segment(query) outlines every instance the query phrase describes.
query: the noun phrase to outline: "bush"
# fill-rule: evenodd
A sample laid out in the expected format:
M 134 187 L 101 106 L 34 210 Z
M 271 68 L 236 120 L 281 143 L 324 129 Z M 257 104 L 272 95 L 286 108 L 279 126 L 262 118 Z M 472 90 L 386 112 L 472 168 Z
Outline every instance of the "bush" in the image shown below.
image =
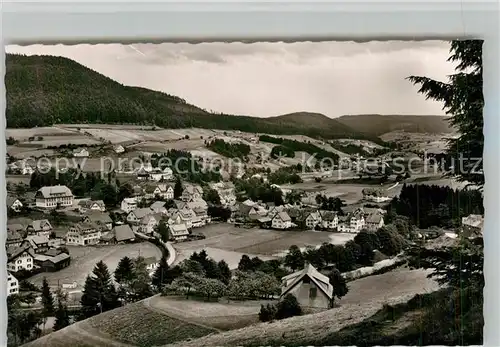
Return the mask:
M 266 322 L 271 321 L 275 318 L 276 312 L 276 306 L 268 303 L 267 305 L 261 305 L 261 308 L 259 314 L 259 320 L 263 322 Z
M 291 317 L 296 316 L 302 315 L 302 309 L 295 296 L 291 294 L 288 294 L 277 304 L 275 318 L 278 319 L 283 319 Z

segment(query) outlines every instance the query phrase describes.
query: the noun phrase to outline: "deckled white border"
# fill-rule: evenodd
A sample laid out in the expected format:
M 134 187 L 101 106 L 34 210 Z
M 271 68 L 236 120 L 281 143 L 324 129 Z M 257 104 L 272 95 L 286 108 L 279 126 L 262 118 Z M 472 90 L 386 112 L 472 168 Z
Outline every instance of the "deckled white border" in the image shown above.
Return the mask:
M 500 254 L 499 225 L 500 190 L 498 181 L 500 177 L 499 134 L 499 83 L 500 71 L 498 5 L 497 0 L 477 1 L 470 0 L 456 1 L 450 0 L 390 1 L 320 1 L 313 3 L 294 1 L 270 3 L 262 0 L 237 2 L 225 0 L 214 3 L 203 1 L 197 2 L 188 0 L 182 3 L 169 1 L 108 1 L 104 4 L 95 0 L 76 2 L 59 0 L 50 2 L 42 1 L 3 1 L 1 12 L 2 18 L 1 38 L 3 46 L 9 43 L 27 44 L 34 43 L 79 43 L 183 41 L 187 42 L 216 41 L 290 41 L 299 40 L 316 41 L 336 39 L 352 40 L 389 39 L 424 39 L 481 38 L 485 40 L 484 47 L 484 132 L 485 136 L 484 169 L 486 175 L 485 196 L 485 273 L 486 279 L 484 345 L 500 346 L 499 321 L 499 258 Z M 1 312 L 1 346 L 6 345 L 6 289 L 4 284 L 0 290 Z M 0 97 L 1 110 L 5 110 L 5 90 L 3 82 Z M 5 156 L 5 133 L 1 131 L 1 155 Z M 1 225 L 6 226 L 6 210 L 2 203 Z M 5 53 L 2 49 L 0 67 L 4 77 Z M 4 183 L 0 185 L 1 199 L 6 200 L 6 188 Z M 2 245 L 0 263 L 6 264 L 6 256 Z M 5 161 L 1 160 L 1 173 L 5 175 Z M 0 275 L 6 279 L 6 268 L 2 267 Z M 5 118 L 1 117 L 1 126 L 5 129 Z

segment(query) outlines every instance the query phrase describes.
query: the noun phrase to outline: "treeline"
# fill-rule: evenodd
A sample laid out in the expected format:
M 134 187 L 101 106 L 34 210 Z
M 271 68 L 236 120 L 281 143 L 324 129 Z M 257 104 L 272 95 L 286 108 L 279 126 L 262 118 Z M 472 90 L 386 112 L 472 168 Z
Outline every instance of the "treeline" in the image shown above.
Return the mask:
M 256 178 L 252 178 L 247 180 L 240 180 L 236 179 L 234 183 L 238 201 L 243 201 L 247 199 L 250 199 L 254 201 L 271 202 L 278 206 L 284 204 L 283 195 L 282 191 L 279 189 L 271 186 L 269 183 L 263 182 L 263 180 Z
M 273 147 L 271 151 L 270 156 L 275 159 L 283 157 L 295 158 L 295 151 L 291 148 L 280 145 Z
M 302 181 L 301 177 L 297 174 L 301 172 L 302 164 L 295 165 L 297 166 L 282 167 L 277 170 L 273 172 L 268 174 L 267 178 L 269 183 L 278 185 L 281 184 L 288 184 L 288 183 L 292 184 L 301 183 Z
M 410 185 L 404 184 L 399 197 L 393 199 L 389 205 L 388 210 L 388 214 L 396 214 L 409 217 L 410 221 L 420 228 L 424 229 L 434 226 L 449 228 L 456 227 L 461 224 L 461 218 L 473 214 L 484 214 L 484 210 L 482 193 L 477 190 L 458 190 L 445 186 L 445 187 L 434 185 Z
M 344 153 L 351 155 L 358 155 L 358 154 L 364 157 L 370 157 L 372 154 L 369 152 L 364 150 L 363 146 L 359 146 L 354 144 L 347 143 L 343 143 L 336 141 L 331 141 L 330 144 L 332 147 Z
M 28 128 L 46 126 L 60 123 L 105 124 L 132 124 L 157 126 L 167 128 L 186 128 L 195 127 L 208 129 L 237 130 L 253 133 L 281 134 L 285 135 L 300 134 L 312 137 L 320 137 L 329 139 L 343 137 L 358 138 L 362 139 L 370 137 L 343 125 L 341 130 L 333 127 L 304 124 L 284 123 L 282 119 L 265 119 L 256 117 L 240 116 L 209 112 L 190 104 L 178 97 L 161 92 L 135 87 L 125 86 L 109 78 L 66 58 L 49 56 L 29 56 L 6 54 L 6 75 L 5 80 L 7 95 L 6 119 L 8 128 Z
M 217 139 L 207 142 L 206 147 L 215 152 L 229 158 L 238 158 L 243 159 L 247 157 L 250 153 L 250 146 L 246 144 L 240 143 L 228 143 L 221 139 Z
M 328 159 L 335 163 L 338 163 L 339 157 L 337 154 L 327 151 L 315 145 L 308 143 L 301 142 L 294 140 L 279 138 L 266 135 L 262 135 L 259 137 L 259 141 L 271 143 L 276 144 L 295 152 L 300 151 L 305 152 L 311 155 L 314 155 L 317 160 Z

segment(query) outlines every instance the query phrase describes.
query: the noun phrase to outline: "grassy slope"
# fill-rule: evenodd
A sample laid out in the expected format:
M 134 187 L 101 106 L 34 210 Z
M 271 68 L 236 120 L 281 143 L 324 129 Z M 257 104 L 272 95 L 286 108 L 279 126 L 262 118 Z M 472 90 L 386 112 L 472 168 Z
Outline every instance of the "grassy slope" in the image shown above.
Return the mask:
M 363 133 L 377 136 L 394 131 L 403 130 L 407 132 L 424 133 L 433 133 L 437 134 L 442 133 L 449 133 L 453 130 L 448 126 L 447 117 L 437 116 L 421 116 L 399 115 L 374 115 L 348 115 L 337 118 L 337 121 L 347 126 Z
M 190 338 L 195 338 L 216 332 L 216 330 L 183 321 L 152 310 L 146 306 L 146 301 L 141 301 L 99 315 L 71 325 L 63 329 L 26 344 L 25 347 L 39 347 L 43 346 L 58 347 L 68 346 L 77 347 L 88 347 L 92 346 L 107 347 L 115 347 L 138 346 L 142 347 L 157 346 Z
M 48 56 L 25 56 L 6 54 L 6 75 L 7 105 L 6 114 L 8 128 L 42 126 L 63 123 L 153 124 L 166 128 L 179 128 L 196 127 L 209 129 L 238 130 L 257 133 L 282 134 L 301 134 L 313 137 L 336 138 L 340 137 L 371 138 L 322 115 L 314 116 L 321 121 L 310 122 L 313 116 L 305 114 L 301 117 L 283 116 L 265 119 L 261 118 L 210 113 L 190 104 L 178 97 L 142 88 L 125 86 L 113 80 L 67 58 Z

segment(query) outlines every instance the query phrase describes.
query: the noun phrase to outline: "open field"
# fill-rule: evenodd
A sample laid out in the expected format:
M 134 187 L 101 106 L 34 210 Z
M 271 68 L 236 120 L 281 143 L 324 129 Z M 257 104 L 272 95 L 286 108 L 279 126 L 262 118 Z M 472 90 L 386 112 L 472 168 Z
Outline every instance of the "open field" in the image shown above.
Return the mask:
M 11 137 L 19 141 L 28 140 L 29 136 L 30 137 L 36 136 L 34 137 L 43 136 L 41 137 L 50 136 L 71 136 L 75 135 L 75 130 L 71 130 L 60 127 L 54 127 L 49 127 L 27 128 L 9 128 L 5 130 L 5 134 L 6 138 Z
M 56 272 L 42 273 L 35 275 L 28 280 L 35 285 L 40 286 L 45 276 L 50 286 L 55 287 L 59 284 L 77 282 L 79 288 L 83 287 L 87 275 L 91 273 L 96 263 L 102 260 L 108 267 L 110 272 L 114 272 L 120 259 L 125 256 L 131 257 L 139 257 L 137 256 L 161 258 L 161 251 L 154 244 L 147 242 L 108 246 L 67 246 L 71 256 L 71 263 L 68 267 Z
M 432 292 L 439 288 L 436 282 L 427 278 L 427 272 L 420 270 L 410 270 L 402 268 L 385 274 L 367 277 L 349 283 L 349 293 L 338 302 L 339 307 L 319 313 L 286 319 L 270 323 L 260 323 L 241 329 L 229 331 L 189 341 L 179 342 L 168 346 L 226 346 L 249 345 L 307 345 L 310 340 L 319 340 L 346 326 L 358 323 L 371 316 L 381 309 L 384 304 L 393 304 L 407 301 L 416 294 Z
M 198 252 L 204 249 L 207 251 L 208 255 L 218 261 L 223 259 L 229 264 L 230 268 L 236 268 L 242 255 L 257 256 L 265 260 L 280 256 L 292 245 L 296 245 L 301 248 L 309 246 L 317 246 L 325 242 L 330 242 L 336 244 L 342 244 L 352 239 L 355 234 L 345 234 L 326 232 L 308 232 L 282 231 L 258 229 L 254 228 L 252 229 L 238 228 L 233 225 L 224 223 L 220 223 L 210 225 L 196 231 L 206 236 L 207 239 L 177 243 L 174 246 L 177 252 L 176 263 L 189 257 L 194 252 Z
M 241 328 L 259 322 L 258 315 L 261 304 L 273 303 L 274 301 L 267 300 L 239 301 L 228 301 L 222 298 L 220 302 L 208 302 L 203 299 L 199 299 L 180 297 L 155 296 L 147 300 L 148 304 L 155 309 L 161 311 L 170 316 L 188 320 L 198 324 L 204 324 L 220 330 L 229 330 Z

